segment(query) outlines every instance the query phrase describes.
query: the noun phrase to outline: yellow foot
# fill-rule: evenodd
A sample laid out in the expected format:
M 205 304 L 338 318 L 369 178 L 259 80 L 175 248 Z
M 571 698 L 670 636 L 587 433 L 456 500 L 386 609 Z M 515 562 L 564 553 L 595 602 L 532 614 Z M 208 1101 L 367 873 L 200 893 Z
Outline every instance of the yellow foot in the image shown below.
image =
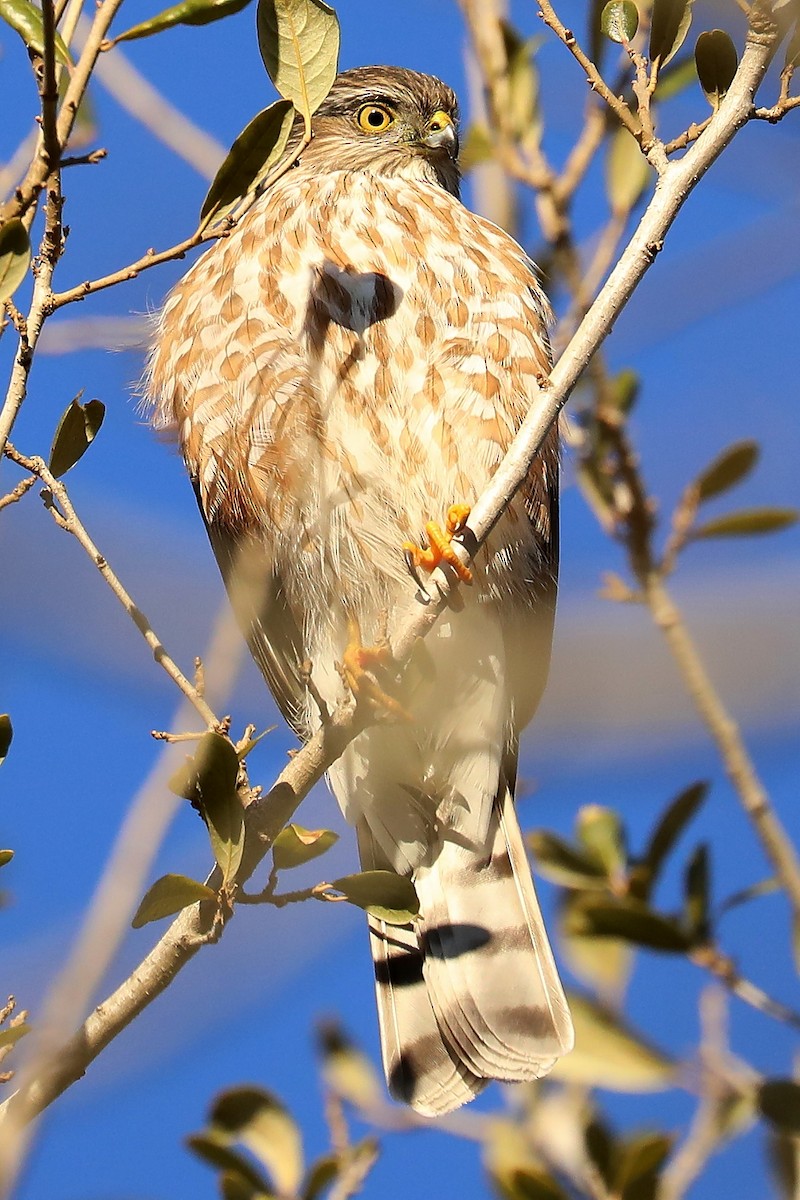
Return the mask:
M 348 620 L 348 640 L 339 669 L 340 675 L 357 702 L 367 699 L 393 717 L 405 720 L 411 720 L 410 716 L 398 701 L 388 694 L 375 678 L 375 671 L 392 666 L 393 660 L 388 640 L 368 648 L 362 644 L 360 628 L 357 619 L 351 616 Z
M 447 563 L 454 571 L 462 583 L 471 584 L 473 580 L 473 573 L 462 561 L 451 545 L 454 537 L 464 529 L 471 510 L 467 504 L 454 504 L 448 509 L 445 530 L 438 522 L 430 521 L 425 526 L 428 548 L 424 549 L 411 542 L 404 542 L 403 547 L 404 556 L 409 569 L 417 580 L 415 568 L 421 567 L 430 572 L 443 562 Z

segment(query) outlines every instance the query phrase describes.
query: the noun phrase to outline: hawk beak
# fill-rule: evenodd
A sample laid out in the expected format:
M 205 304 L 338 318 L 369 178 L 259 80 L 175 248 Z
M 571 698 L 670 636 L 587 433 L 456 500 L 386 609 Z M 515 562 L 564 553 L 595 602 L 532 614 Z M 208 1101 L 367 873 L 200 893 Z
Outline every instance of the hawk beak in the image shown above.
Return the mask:
M 422 144 L 431 150 L 444 150 L 453 160 L 457 157 L 459 145 L 457 132 L 453 123 L 449 118 L 445 121 L 439 117 L 428 130 L 422 140 Z

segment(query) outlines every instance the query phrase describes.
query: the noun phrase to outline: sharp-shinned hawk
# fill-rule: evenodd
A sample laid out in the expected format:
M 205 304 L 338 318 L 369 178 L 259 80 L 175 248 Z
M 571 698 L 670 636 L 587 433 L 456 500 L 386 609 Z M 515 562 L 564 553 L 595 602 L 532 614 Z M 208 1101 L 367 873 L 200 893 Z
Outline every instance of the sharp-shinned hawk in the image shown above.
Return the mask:
M 156 425 L 174 430 L 191 476 L 213 548 L 252 652 L 289 724 L 305 739 L 323 719 L 313 691 L 332 707 L 343 694 L 341 667 L 356 626 L 368 643 L 408 607 L 414 589 L 402 551 L 454 502 L 473 503 L 488 483 L 550 368 L 547 307 L 532 263 L 514 239 L 460 203 L 456 97 L 436 78 L 397 68 L 370 67 L 343 72 L 313 120 L 313 139 L 297 163 L 188 272 L 166 300 L 148 375 Z M 330 786 L 357 832 L 362 865 L 413 877 L 422 913 L 415 924 L 397 928 L 369 918 L 384 1062 L 391 1092 L 425 1114 L 442 1114 L 471 1098 L 489 1079 L 528 1080 L 545 1073 L 572 1044 L 571 1022 L 539 910 L 513 805 L 519 734 L 538 704 L 548 669 L 557 579 L 558 447 L 551 432 L 519 493 L 473 562 L 474 580 L 423 641 L 401 679 L 372 666 L 374 719 L 329 771 Z M 310 661 L 312 689 L 302 671 Z M 381 693 L 393 702 L 381 713 Z

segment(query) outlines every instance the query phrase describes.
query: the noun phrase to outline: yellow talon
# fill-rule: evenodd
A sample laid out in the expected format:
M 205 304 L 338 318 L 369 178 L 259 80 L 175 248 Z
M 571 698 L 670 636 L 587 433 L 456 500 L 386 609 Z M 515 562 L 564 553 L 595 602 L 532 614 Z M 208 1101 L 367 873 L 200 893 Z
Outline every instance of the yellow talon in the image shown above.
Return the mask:
M 462 561 L 451 545 L 453 538 L 464 529 L 471 511 L 470 506 L 463 504 L 454 504 L 448 509 L 444 531 L 438 522 L 430 521 L 426 523 L 425 530 L 428 543 L 428 548 L 422 548 L 410 541 L 403 543 L 403 550 L 408 566 L 421 567 L 430 572 L 445 561 L 454 571 L 462 583 L 469 584 L 473 583 L 473 573 Z
M 410 716 L 400 703 L 388 694 L 374 677 L 374 668 L 391 666 L 393 660 L 388 641 L 369 647 L 363 645 L 358 620 L 351 615 L 348 619 L 348 640 L 339 670 L 343 680 L 357 702 L 367 699 L 393 716 L 403 720 L 411 720 Z

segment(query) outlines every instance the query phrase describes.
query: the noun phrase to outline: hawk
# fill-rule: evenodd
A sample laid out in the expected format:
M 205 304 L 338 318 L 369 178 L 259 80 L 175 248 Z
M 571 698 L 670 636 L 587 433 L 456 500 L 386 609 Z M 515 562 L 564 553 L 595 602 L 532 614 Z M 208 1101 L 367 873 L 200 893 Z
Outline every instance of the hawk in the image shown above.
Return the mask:
M 342 671 L 360 694 L 358 663 L 374 718 L 329 771 L 329 784 L 357 835 L 362 868 L 390 870 L 414 879 L 421 915 L 412 926 L 394 927 L 369 918 L 384 1066 L 391 1093 L 426 1115 L 443 1114 L 470 1099 L 490 1080 L 533 1080 L 572 1047 L 572 1024 L 540 913 L 513 805 L 519 734 L 537 707 L 548 670 L 557 580 L 558 434 L 551 432 L 521 489 L 472 564 L 473 579 L 425 638 L 401 679 L 353 639 L 376 642 L 414 597 L 406 557 L 430 568 L 437 555 L 412 549 L 452 502 L 474 503 L 493 474 L 551 366 L 547 307 L 532 261 L 508 234 L 467 209 L 459 200 L 457 100 L 450 88 L 434 77 L 383 65 L 343 71 L 313 119 L 313 140 L 295 165 L 254 203 L 241 222 L 193 265 L 166 300 L 149 364 L 148 387 L 156 426 L 175 431 L 215 554 L 247 641 L 284 716 L 301 738 L 308 738 L 343 694 Z M 446 542 L 465 518 L 457 507 L 447 533 L 434 526 L 429 540 Z

